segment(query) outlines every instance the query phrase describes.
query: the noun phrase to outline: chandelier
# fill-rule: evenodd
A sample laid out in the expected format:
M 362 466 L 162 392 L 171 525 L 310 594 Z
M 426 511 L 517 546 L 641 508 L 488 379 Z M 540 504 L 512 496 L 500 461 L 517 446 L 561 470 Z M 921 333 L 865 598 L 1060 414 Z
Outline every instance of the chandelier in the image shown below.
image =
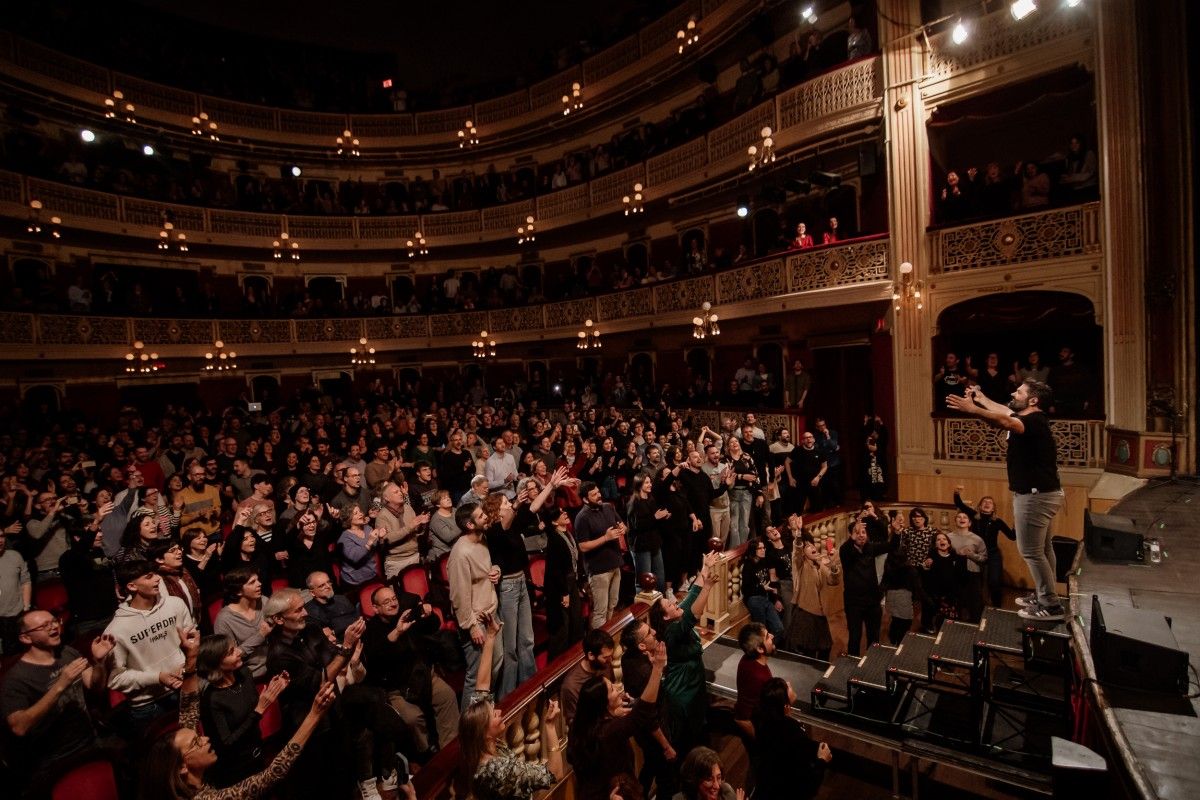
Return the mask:
M 712 311 L 712 304 L 706 300 L 701 307 L 702 314 L 693 318 L 693 338 L 701 340 L 710 337 L 715 337 L 720 335 L 718 315 Z
M 368 346 L 368 339 L 362 336 L 359 340 L 360 351 L 357 347 L 350 347 L 351 361 L 352 366 L 359 366 L 374 365 L 376 362 L 375 356 L 376 348 Z
M 622 199 L 625 215 L 644 213 L 643 194 L 643 184 L 639 182 L 634 184 L 632 197 L 626 194 Z
M 900 266 L 900 275 L 898 280 L 894 282 L 892 298 L 895 312 L 900 312 L 903 304 L 910 303 L 914 304 L 917 311 L 923 310 L 923 303 L 922 292 L 924 288 L 923 280 L 915 279 L 913 263 L 905 261 Z
M 198 116 L 192 116 L 192 134 L 196 136 L 203 136 L 207 135 L 212 142 L 219 142 L 218 130 L 218 126 L 216 122 L 209 119 L 207 112 L 200 112 Z
M 292 261 L 299 262 L 301 258 L 300 253 L 300 245 L 296 242 L 290 240 L 290 235 L 286 232 L 281 232 L 278 239 L 273 241 L 273 258 L 278 261 L 283 259 L 285 252 L 289 252 Z
M 569 115 L 570 111 L 582 109 L 583 105 L 581 86 L 581 82 L 573 82 L 569 93 L 562 96 L 563 110 L 564 116 Z
M 147 353 L 143 342 L 139 340 L 133 342 L 132 348 L 124 357 L 126 363 L 125 372 L 129 374 L 149 374 L 165 368 L 165 364 L 158 362 L 158 354 L 154 352 Z
M 361 155 L 359 147 L 360 143 L 359 139 L 354 137 L 350 129 L 345 129 L 342 135 L 335 138 L 337 156 L 358 157 Z
M 517 228 L 518 244 L 523 244 L 527 242 L 532 242 L 536 241 L 534 221 L 535 222 L 534 216 L 530 215 L 526 217 L 524 225 Z
M 41 235 L 44 231 L 40 216 L 44 204 L 38 199 L 32 199 L 30 203 L 30 212 L 26 226 L 26 232 L 33 235 Z M 51 216 L 49 220 L 50 228 L 46 231 L 51 238 L 61 239 L 61 231 L 59 227 L 62 221 L 60 216 Z
M 136 124 L 136 109 L 133 103 L 126 101 L 123 94 L 120 90 L 114 90 L 111 97 L 107 98 L 103 101 L 104 113 L 105 118 L 110 119 L 122 118 L 130 124 Z
M 408 257 L 413 258 L 417 255 L 427 255 L 429 251 L 426 245 L 426 239 L 419 231 L 414 234 L 413 238 L 406 241 L 406 245 L 408 250 Z
M 494 358 L 496 355 L 496 341 L 493 339 L 488 340 L 488 332 L 484 329 L 480 334 L 480 339 L 472 342 L 472 349 L 474 357 L 478 359 L 483 359 Z
M 761 146 L 749 145 L 748 150 L 749 160 L 748 171 L 753 171 L 757 168 L 764 168 L 775 161 L 774 142 L 772 136 L 772 129 L 768 126 L 764 126 L 759 133 L 762 139 Z
M 464 128 L 457 131 L 458 140 L 460 149 L 479 144 L 478 132 L 471 120 L 465 120 Z
M 577 348 L 581 350 L 594 349 L 599 349 L 603 346 L 600 337 L 600 332 L 595 326 L 593 320 L 587 319 L 584 324 L 584 330 L 579 330 L 578 335 Z
M 237 355 L 233 350 L 226 351 L 224 342 L 218 339 L 214 343 L 213 350 L 205 353 L 206 364 L 203 370 L 220 372 L 236 370 L 238 366 L 236 361 Z
M 158 250 L 165 252 L 170 250 L 174 225 L 172 222 L 164 220 L 159 235 L 157 246 Z M 179 252 L 186 253 L 189 249 L 186 234 L 178 231 L 175 235 L 175 241 L 178 247 Z
M 689 48 L 698 43 L 700 36 L 700 32 L 696 20 L 693 18 L 688 21 L 685 28 L 678 29 L 676 36 L 678 44 L 678 53 L 682 55 Z

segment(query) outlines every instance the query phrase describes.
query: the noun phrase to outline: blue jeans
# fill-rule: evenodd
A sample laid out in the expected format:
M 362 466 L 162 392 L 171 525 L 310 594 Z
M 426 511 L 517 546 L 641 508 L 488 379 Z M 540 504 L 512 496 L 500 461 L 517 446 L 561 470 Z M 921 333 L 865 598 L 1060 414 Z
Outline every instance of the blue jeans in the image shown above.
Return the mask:
M 644 573 L 650 572 L 654 574 L 657 580 L 657 589 L 661 592 L 665 591 L 665 568 L 661 548 L 654 551 L 635 551 L 634 556 L 638 579 Z
M 782 636 L 784 629 L 782 622 L 771 598 L 765 595 L 754 595 L 745 600 L 753 621 L 762 623 L 767 627 L 768 631 L 777 637 Z
M 740 488 L 733 488 L 728 491 L 730 502 L 730 532 L 729 539 L 725 546 L 727 550 L 735 549 L 748 540 L 751 508 L 753 500 L 752 494 L 748 489 Z
M 1056 592 L 1055 560 L 1049 528 L 1053 518 L 1061 508 L 1066 498 L 1062 489 L 1055 491 L 1013 495 L 1014 525 L 1018 550 L 1028 566 L 1034 583 L 1039 605 L 1044 608 L 1058 608 L 1062 603 Z
M 466 670 L 460 708 L 465 712 L 474 696 L 482 648 L 474 644 L 469 632 L 459 631 L 460 642 L 466 664 Z M 497 676 L 503 667 L 503 655 L 501 649 L 493 646 L 493 654 L 491 667 L 492 673 L 492 681 L 490 685 L 494 687 Z
M 536 672 L 531 606 L 524 574 L 502 578 L 498 587 L 499 616 L 503 623 L 501 633 L 503 661 L 503 670 L 497 685 L 496 698 L 501 699 Z

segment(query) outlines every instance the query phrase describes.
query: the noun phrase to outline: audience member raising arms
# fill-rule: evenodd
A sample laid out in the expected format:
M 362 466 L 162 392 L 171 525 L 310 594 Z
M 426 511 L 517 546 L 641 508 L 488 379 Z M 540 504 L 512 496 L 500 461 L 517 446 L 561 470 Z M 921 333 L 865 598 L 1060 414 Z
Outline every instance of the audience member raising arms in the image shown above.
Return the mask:
M 639 733 L 649 733 L 658 727 L 656 704 L 663 672 L 667 662 L 667 646 L 660 642 L 651 656 L 651 674 L 643 692 L 630 710 L 625 704 L 626 696 L 621 686 L 602 675 L 593 675 L 581 686 L 575 715 L 571 726 L 567 755 L 575 774 L 577 791 L 582 800 L 601 800 L 607 796 L 609 777 L 622 773 L 632 774 L 634 770 L 634 756 L 629 737 Z
M 184 655 L 183 681 L 181 686 L 179 727 L 174 733 L 155 738 L 142 762 L 140 798 L 144 800 L 248 800 L 261 797 L 278 781 L 286 775 L 335 697 L 334 684 L 325 682 L 312 701 L 311 709 L 289 741 L 266 769 L 228 788 L 216 788 L 206 781 L 206 772 L 219 760 L 208 737 L 198 731 L 199 715 L 197 664 L 200 636 L 197 628 L 179 629 L 180 648 Z
M 997 516 L 994 498 L 990 496 L 984 496 L 979 499 L 976 508 L 972 509 L 960 496 L 964 487 L 960 484 L 955 488 L 954 503 L 959 511 L 966 514 L 971 521 L 971 530 L 983 540 L 987 552 L 986 583 L 992 605 L 1000 608 L 1002 601 L 1003 567 L 1003 557 L 999 545 L 1000 534 L 1012 541 L 1016 542 L 1016 534 L 1008 524 Z
M 460 778 L 463 797 L 469 793 L 479 800 L 529 800 L 535 792 L 550 788 L 565 775 L 562 750 L 558 737 L 557 723 L 560 713 L 558 702 L 550 699 L 543 717 L 547 764 L 526 761 L 501 743 L 505 728 L 501 711 L 495 706 L 490 692 L 491 672 L 485 669 L 480 671 L 475 681 L 475 692 L 460 719 L 458 738 L 462 753 Z M 485 664 L 490 663 L 501 626 L 498 619 L 490 615 L 482 615 L 479 624 L 483 631 L 480 661 Z
M 663 686 L 667 692 L 668 738 L 678 751 L 682 751 L 707 738 L 705 720 L 707 702 L 705 677 L 701 641 L 694 629 L 705 608 L 713 580 L 712 571 L 721 557 L 720 553 L 707 553 L 703 559 L 703 564 L 697 579 L 681 603 L 669 594 L 661 598 L 650 610 L 650 622 L 661 642 L 665 643 L 669 660 Z

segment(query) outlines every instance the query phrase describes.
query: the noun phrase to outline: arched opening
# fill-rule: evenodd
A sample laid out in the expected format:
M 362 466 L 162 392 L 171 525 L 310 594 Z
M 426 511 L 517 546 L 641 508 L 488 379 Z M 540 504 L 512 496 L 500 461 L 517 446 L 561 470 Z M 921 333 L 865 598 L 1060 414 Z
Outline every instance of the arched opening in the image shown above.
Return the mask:
M 545 298 L 545 287 L 543 283 L 542 267 L 540 263 L 526 263 L 519 268 L 519 281 L 529 303 L 542 302 Z
M 779 213 L 771 208 L 765 208 L 755 212 L 753 219 L 753 252 L 755 257 L 765 256 L 770 250 L 780 246 L 782 235 L 787 231 L 781 231 Z
M 20 309 L 28 309 L 34 306 L 42 306 L 53 302 L 54 298 L 53 266 L 50 262 L 31 258 L 20 258 L 12 262 L 12 295 L 9 306 Z
M 568 293 L 569 297 L 582 297 L 588 292 L 589 280 L 595 260 L 592 255 L 580 255 L 572 258 L 572 265 L 573 279 L 570 283 Z
M 1007 402 L 1009 394 L 1024 377 L 1039 377 L 1049 383 L 1055 395 L 1052 413 L 1065 418 L 1103 418 L 1103 334 L 1091 300 L 1079 294 L 1055 291 L 1023 291 L 971 299 L 944 309 L 938 318 L 938 334 L 933 338 L 934 412 L 945 414 L 945 397 L 967 381 L 978 383 L 985 393 L 998 402 Z
M 645 352 L 639 352 L 630 355 L 629 366 L 630 384 L 644 401 L 655 396 L 654 388 L 655 384 L 655 362 L 652 354 Z
M 707 399 L 712 395 L 711 378 L 711 363 L 708 349 L 701 347 L 696 347 L 687 351 L 685 356 L 689 385 L 687 389 L 689 397 L 699 401 Z
M 264 276 L 258 275 L 247 275 L 242 278 L 243 299 L 244 309 L 248 312 L 252 313 L 264 311 L 270 307 L 271 282 Z
M 254 402 L 262 403 L 264 410 L 268 411 L 278 406 L 280 399 L 280 384 L 278 378 L 272 375 L 259 375 L 253 377 L 250 382 L 251 396 Z
M 335 276 L 316 276 L 308 279 L 307 288 L 309 294 L 313 301 L 313 316 L 320 316 L 324 313 L 339 311 L 344 308 L 345 288 L 344 278 Z
M 643 241 L 628 243 L 624 249 L 624 257 L 631 274 L 645 276 L 649 260 L 649 255 L 647 243 Z
M 36 385 L 26 389 L 22 398 L 22 406 L 26 419 L 35 417 L 46 419 L 47 415 L 60 413 L 62 406 L 62 399 L 59 387 L 52 385 Z
M 755 369 L 762 373 L 761 367 L 765 367 L 767 378 L 764 387 L 759 393 L 759 401 L 763 406 L 774 407 L 782 406 L 782 378 L 784 367 L 784 357 L 782 344 L 773 342 L 760 344 L 756 348 L 756 360 Z
M 707 239 L 704 229 L 694 228 L 684 232 L 680 239 L 684 272 L 695 273 L 703 272 L 708 267 L 707 244 Z
M 416 296 L 416 288 L 411 277 L 407 275 L 398 275 L 390 277 L 390 291 L 393 308 L 399 309 L 404 313 L 419 313 L 419 308 L 411 304 Z
M 421 379 L 421 373 L 419 368 L 411 366 L 406 367 L 402 367 L 397 370 L 397 376 L 398 388 L 402 394 L 410 395 L 415 393 L 419 390 Z

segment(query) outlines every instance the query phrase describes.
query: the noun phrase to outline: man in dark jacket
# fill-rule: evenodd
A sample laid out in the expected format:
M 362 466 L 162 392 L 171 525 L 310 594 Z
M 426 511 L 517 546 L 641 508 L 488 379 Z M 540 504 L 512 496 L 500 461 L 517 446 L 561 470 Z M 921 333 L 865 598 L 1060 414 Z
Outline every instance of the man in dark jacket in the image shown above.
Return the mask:
M 878 581 L 874 557 L 887 551 L 887 544 L 869 542 L 866 524 L 862 519 L 858 519 L 851 525 L 850 538 L 838 549 L 843 571 L 843 590 L 848 632 L 848 655 L 859 656 L 863 628 L 865 624 L 868 646 L 878 642 L 882 616 L 881 600 L 882 596 Z

